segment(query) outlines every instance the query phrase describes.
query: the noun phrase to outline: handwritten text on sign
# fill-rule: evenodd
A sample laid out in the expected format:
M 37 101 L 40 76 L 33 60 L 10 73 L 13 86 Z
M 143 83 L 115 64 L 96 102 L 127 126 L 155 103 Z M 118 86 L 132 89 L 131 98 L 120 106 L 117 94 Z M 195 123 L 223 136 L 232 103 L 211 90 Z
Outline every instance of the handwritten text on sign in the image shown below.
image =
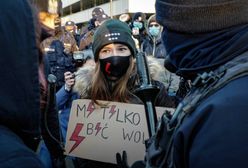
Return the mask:
M 121 153 L 124 149 L 127 153 L 129 165 L 135 161 L 144 159 L 145 149 L 144 142 L 148 137 L 148 132 L 145 114 L 144 106 L 140 105 L 114 102 L 108 102 L 108 106 L 102 107 L 93 104 L 91 100 L 81 99 L 79 100 L 75 100 L 72 105 L 66 140 L 66 154 L 92 160 L 96 160 L 105 162 L 116 163 L 115 156 L 117 152 Z M 173 111 L 173 109 L 164 108 L 160 107 L 156 107 L 158 117 L 162 115 L 166 110 Z M 101 101 L 106 104 L 107 102 Z

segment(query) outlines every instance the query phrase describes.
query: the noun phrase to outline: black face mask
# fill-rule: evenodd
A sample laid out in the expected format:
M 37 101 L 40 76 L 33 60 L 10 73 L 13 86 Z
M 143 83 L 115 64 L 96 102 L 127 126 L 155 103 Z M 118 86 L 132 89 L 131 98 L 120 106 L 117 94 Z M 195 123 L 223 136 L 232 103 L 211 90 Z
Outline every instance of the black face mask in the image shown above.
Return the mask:
M 128 68 L 130 64 L 130 56 L 110 56 L 110 57 L 102 59 L 99 59 L 100 63 L 100 68 L 103 73 L 108 79 L 113 80 L 111 77 L 114 77 L 118 79 L 124 75 L 127 71 Z

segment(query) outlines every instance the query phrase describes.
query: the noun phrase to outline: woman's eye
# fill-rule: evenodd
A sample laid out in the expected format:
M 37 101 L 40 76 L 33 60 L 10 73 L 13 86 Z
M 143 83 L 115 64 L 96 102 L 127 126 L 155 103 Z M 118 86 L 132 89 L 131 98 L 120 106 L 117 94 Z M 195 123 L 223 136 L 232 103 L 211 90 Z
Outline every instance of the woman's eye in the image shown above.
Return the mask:
M 124 47 L 123 47 L 118 49 L 121 51 L 126 51 L 128 49 Z
M 108 50 L 101 50 L 101 53 L 108 53 L 110 51 Z

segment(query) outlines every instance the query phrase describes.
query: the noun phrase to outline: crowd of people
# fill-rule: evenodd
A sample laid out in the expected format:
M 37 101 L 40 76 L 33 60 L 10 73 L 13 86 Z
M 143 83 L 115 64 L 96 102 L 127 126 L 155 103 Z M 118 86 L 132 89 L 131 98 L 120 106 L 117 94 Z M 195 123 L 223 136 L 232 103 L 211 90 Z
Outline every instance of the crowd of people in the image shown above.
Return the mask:
M 199 2 L 194 0 L 177 1 L 173 2 L 168 0 L 156 0 L 156 13 L 148 16 L 144 13 L 124 14 L 114 19 L 109 17 L 102 8 L 97 7 L 92 10 L 92 18 L 88 21 L 88 25 L 79 33 L 77 25 L 72 21 L 67 21 L 63 27 L 59 25 L 53 33 L 47 31 L 39 20 L 36 10 L 28 0 L 0 1 L 0 30 L 1 34 L 0 39 L 2 81 L 0 85 L 1 94 L 0 113 L 0 148 L 2 153 L 0 157 L 0 167 L 51 168 L 73 167 L 78 168 L 135 168 L 139 167 L 194 168 L 246 167 L 246 160 L 248 135 L 246 134 L 247 122 L 248 101 L 246 87 L 248 83 L 248 51 L 246 34 L 248 34 L 248 1 L 244 0 L 231 1 L 225 0 L 203 0 Z M 64 155 L 64 148 L 69 119 L 73 101 L 79 99 L 89 99 L 98 106 L 102 105 L 98 100 L 110 101 L 135 104 L 143 104 L 142 99 L 136 92 L 140 85 L 140 78 L 136 58 L 141 53 L 145 56 L 145 60 L 148 66 L 152 85 L 159 89 L 153 102 L 155 106 L 174 108 L 174 113 L 165 112 L 156 126 L 156 133 L 147 139 L 145 156 L 144 160 L 137 161 L 132 165 L 127 165 L 128 155 L 123 151 L 117 151 L 115 164 Z
M 47 45 L 49 40 L 50 44 L 45 50 L 45 57 L 50 67 L 50 73 L 54 74 L 57 78 L 57 92 L 56 96 L 63 141 L 66 141 L 66 136 L 72 102 L 77 99 L 91 99 L 94 103 L 98 104 L 97 100 L 101 100 L 121 102 L 127 103 L 142 104 L 142 102 L 135 92 L 138 87 L 138 77 L 135 59 L 137 52 L 144 52 L 147 57 L 150 72 L 154 85 L 159 88 L 159 92 L 155 101 L 155 106 L 161 106 L 175 108 L 182 97 L 176 95 L 179 85 L 179 78 L 168 71 L 163 67 L 163 61 L 166 55 L 166 52 L 161 42 L 161 35 L 162 27 L 155 21 L 155 14 L 150 17 L 146 27 L 146 14 L 139 12 L 134 14 L 133 18 L 133 22 L 124 21 L 119 19 L 111 19 L 101 8 L 97 7 L 92 12 L 92 16 L 86 29 L 81 35 L 77 35 L 76 26 L 73 21 L 67 21 L 64 27 L 64 31 L 57 36 L 50 37 L 41 43 Z M 77 164 L 84 165 L 84 167 L 100 167 L 99 165 L 104 163 L 92 162 L 76 158 L 72 160 Z M 40 150 L 40 156 L 47 166 L 51 165 L 51 160 L 46 156 L 49 156 L 49 152 L 43 144 Z M 63 42 L 65 36 L 72 39 Z M 81 55 L 80 59 L 75 59 L 75 55 Z M 181 93 L 186 91 L 181 89 Z M 69 49 L 65 48 L 69 45 Z M 71 43 L 66 43 L 71 40 Z M 72 47 L 74 45 L 77 47 Z

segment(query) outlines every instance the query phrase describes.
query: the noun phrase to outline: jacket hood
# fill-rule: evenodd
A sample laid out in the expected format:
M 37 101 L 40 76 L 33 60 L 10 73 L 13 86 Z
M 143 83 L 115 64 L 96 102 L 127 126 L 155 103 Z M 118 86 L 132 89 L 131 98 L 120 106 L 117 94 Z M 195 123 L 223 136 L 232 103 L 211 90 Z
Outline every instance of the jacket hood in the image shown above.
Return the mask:
M 39 135 L 40 115 L 39 87 L 38 70 L 38 49 L 36 45 L 35 35 L 34 20 L 32 13 L 32 10 L 29 4 L 26 0 L 9 0 L 0 2 L 0 44 L 0 70 L 1 74 L 0 91 L 1 95 L 0 100 L 0 124 L 7 126 L 17 132 L 25 133 L 33 135 Z
M 73 91 L 79 93 L 80 96 L 83 97 L 88 98 L 89 96 L 89 92 L 92 81 L 93 76 L 95 72 L 95 66 L 89 65 L 85 66 L 84 66 L 77 71 L 76 73 L 75 84 L 73 88 Z M 170 72 L 166 70 L 163 66 L 163 61 L 160 61 L 163 59 L 157 59 L 151 56 L 147 56 L 147 58 L 150 74 L 152 79 L 158 81 L 162 82 L 162 83 L 166 84 L 169 82 L 170 74 L 169 75 Z
M 153 15 L 151 15 L 147 21 L 147 23 L 145 27 L 146 29 L 146 31 L 149 36 L 149 37 L 153 39 L 152 36 L 149 31 L 149 27 L 148 27 L 151 22 L 156 21 L 156 17 L 155 14 Z M 161 35 L 163 28 L 164 27 L 160 26 L 160 35 L 156 38 L 156 42 L 158 38 L 160 41 L 161 37 L 160 39 Z

